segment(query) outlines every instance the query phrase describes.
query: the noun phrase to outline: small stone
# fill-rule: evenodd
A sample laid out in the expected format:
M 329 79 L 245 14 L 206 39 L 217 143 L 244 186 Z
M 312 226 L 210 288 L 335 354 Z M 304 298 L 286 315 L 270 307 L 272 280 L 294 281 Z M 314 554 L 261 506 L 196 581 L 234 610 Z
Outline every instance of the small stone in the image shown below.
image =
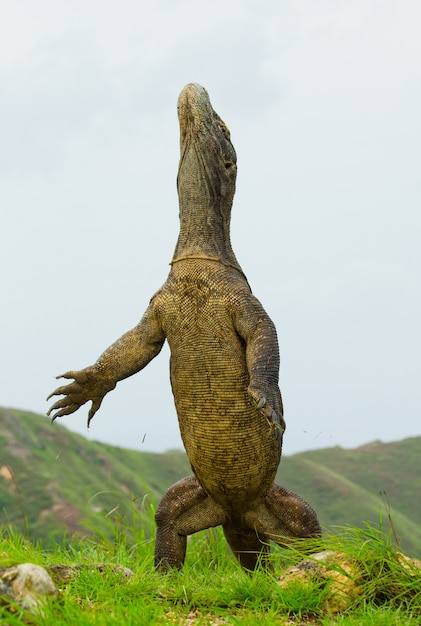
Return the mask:
M 19 604 L 23 608 L 32 612 L 37 608 L 47 596 L 55 596 L 59 593 L 47 571 L 42 567 L 29 563 L 8 567 L 0 568 L 0 605 L 9 605 L 9 601 Z
M 421 570 L 421 561 L 417 559 L 407 556 L 399 552 L 397 556 L 400 563 L 403 567 L 406 570 L 412 575 L 414 576 L 419 574 L 419 570 Z
M 118 576 L 120 581 L 134 578 L 134 572 L 128 568 L 123 566 L 106 563 L 95 563 L 93 564 L 62 564 L 52 565 L 48 567 L 48 570 L 56 584 L 65 584 L 84 571 L 97 571 L 101 573 L 111 572 L 117 576 Z

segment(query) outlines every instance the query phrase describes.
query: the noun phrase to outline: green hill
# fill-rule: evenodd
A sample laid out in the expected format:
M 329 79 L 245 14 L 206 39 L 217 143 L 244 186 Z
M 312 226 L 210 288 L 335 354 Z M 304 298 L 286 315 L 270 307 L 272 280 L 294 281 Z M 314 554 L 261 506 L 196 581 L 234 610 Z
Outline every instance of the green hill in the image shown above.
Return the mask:
M 298 493 L 312 504 L 317 511 L 323 529 L 336 531 L 335 527 L 348 525 L 362 527 L 367 522 L 371 525 L 378 525 L 382 518 L 384 530 L 389 531 L 391 527 L 390 520 L 403 548 L 410 553 L 419 556 L 421 552 L 421 504 L 416 495 L 420 490 L 420 467 L 412 467 L 410 451 L 421 444 L 421 436 L 389 444 L 377 442 L 351 450 L 345 450 L 339 447 L 297 454 L 283 459 L 276 480 Z
M 27 533 L 34 540 L 41 539 L 48 545 L 52 536 L 61 541 L 65 530 L 70 537 L 74 533 L 88 534 L 95 532 L 107 537 L 113 533 L 111 519 L 123 519 L 133 515 L 133 503 L 141 513 L 144 496 L 148 493 L 156 503 L 170 484 L 191 473 L 187 459 L 183 451 L 172 451 L 160 454 L 134 451 L 90 441 L 58 424 L 52 425 L 46 417 L 21 410 L 0 408 L 0 528 L 12 525 Z M 416 556 L 421 556 L 421 503 L 418 496 L 421 486 L 420 464 L 418 460 L 421 436 L 387 444 L 376 442 L 349 451 L 338 447 L 297 454 L 282 459 L 277 481 L 303 496 L 316 509 L 324 529 L 331 530 L 333 526 L 378 524 L 381 514 L 385 520 L 385 528 L 389 529 L 388 512 L 404 549 Z

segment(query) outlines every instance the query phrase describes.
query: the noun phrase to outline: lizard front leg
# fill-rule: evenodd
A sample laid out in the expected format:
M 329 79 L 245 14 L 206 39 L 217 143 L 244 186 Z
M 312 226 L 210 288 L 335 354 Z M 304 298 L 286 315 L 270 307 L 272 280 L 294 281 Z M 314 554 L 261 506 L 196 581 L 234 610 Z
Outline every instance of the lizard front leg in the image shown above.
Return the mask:
M 104 396 L 116 386 L 117 382 L 130 376 L 144 368 L 160 351 L 165 340 L 165 335 L 152 301 L 144 316 L 136 327 L 126 333 L 106 350 L 99 358 L 95 364 L 79 371 L 69 371 L 57 378 L 74 379 L 70 384 L 60 386 L 49 395 L 47 400 L 54 396 L 61 395 L 65 396 L 53 404 L 46 415 L 52 415 L 52 421 L 59 417 L 73 413 L 88 401 L 92 402 L 88 417 L 88 427 L 91 420 L 100 407 Z
M 279 352 L 277 336 L 275 326 L 257 299 L 250 293 L 246 293 L 238 303 L 235 311 L 234 322 L 236 331 L 246 343 L 246 359 L 249 376 L 248 394 L 254 401 L 256 407 L 267 420 L 276 433 L 277 438 L 281 441 L 285 426 L 282 400 L 278 385 L 279 369 Z

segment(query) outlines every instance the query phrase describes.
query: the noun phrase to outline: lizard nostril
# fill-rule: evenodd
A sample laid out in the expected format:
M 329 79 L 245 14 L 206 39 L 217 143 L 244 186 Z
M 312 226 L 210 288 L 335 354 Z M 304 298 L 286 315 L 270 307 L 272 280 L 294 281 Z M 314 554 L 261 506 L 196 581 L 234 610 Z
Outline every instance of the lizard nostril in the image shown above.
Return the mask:
M 232 162 L 225 162 L 225 168 L 228 169 L 234 166 L 234 163 Z

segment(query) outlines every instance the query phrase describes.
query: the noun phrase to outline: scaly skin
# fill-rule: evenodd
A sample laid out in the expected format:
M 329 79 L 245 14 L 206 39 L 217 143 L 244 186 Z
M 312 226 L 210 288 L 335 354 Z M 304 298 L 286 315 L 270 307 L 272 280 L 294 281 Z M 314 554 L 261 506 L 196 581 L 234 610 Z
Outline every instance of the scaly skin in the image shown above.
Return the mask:
M 296 538 L 319 536 L 320 528 L 315 512 L 298 496 L 273 482 L 280 461 L 282 437 L 285 428 L 281 397 L 278 386 L 279 354 L 275 327 L 259 302 L 254 296 L 232 250 L 230 240 L 230 217 L 236 178 L 236 157 L 227 127 L 212 108 L 206 89 L 196 84 L 189 84 L 181 92 L 178 103 L 181 155 L 177 182 L 180 208 L 180 232 L 167 281 L 153 297 L 141 321 L 103 353 L 95 364 L 80 371 L 66 372 L 63 377 L 75 381 L 57 388 L 50 396 L 65 395 L 50 408 L 51 419 L 72 413 L 87 401 L 92 401 L 87 425 L 100 407 L 103 398 L 119 381 L 141 370 L 159 353 L 165 340 L 169 343 L 171 354 L 171 382 L 182 437 L 194 474 L 170 487 L 162 499 L 156 514 L 157 528 L 155 563 L 160 569 L 180 568 L 184 561 L 187 536 L 205 528 L 222 525 L 228 542 L 242 565 L 251 570 L 267 552 L 269 539 L 283 545 Z

